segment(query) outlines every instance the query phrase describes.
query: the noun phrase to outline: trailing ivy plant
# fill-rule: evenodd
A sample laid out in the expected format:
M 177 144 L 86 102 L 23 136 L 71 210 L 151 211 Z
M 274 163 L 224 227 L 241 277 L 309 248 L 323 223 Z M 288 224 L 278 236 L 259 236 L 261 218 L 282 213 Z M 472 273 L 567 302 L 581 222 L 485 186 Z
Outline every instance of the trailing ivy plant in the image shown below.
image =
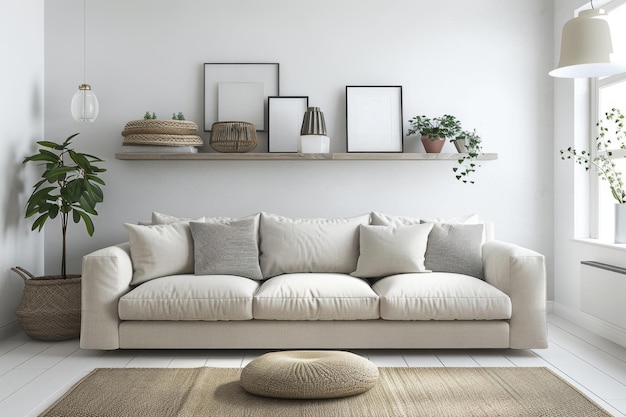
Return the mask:
M 580 150 L 570 147 L 565 150 L 560 150 L 561 160 L 572 159 L 580 165 L 584 166 L 587 172 L 593 167 L 595 168 L 599 177 L 603 180 L 607 181 L 614 199 L 620 204 L 626 204 L 626 193 L 622 177 L 622 173 L 616 169 L 616 164 L 612 161 L 613 153 L 611 149 L 621 149 L 626 150 L 626 132 L 624 128 L 624 117 L 620 109 L 614 108 L 610 111 L 605 113 L 605 117 L 597 122 L 598 132 L 595 143 L 595 157 L 592 157 L 591 153 L 585 150 Z
M 453 138 L 460 134 L 462 130 L 461 123 L 457 120 L 455 116 L 445 114 L 442 116 L 431 119 L 423 115 L 419 115 L 409 120 L 410 126 L 408 133 L 409 136 L 419 134 L 423 136 L 427 136 L 430 140 L 435 140 L 438 138 Z
M 61 273 L 63 278 L 67 278 L 66 267 L 66 235 L 70 214 L 74 223 L 84 222 L 89 237 L 93 235 L 95 229 L 91 216 L 97 216 L 96 205 L 104 200 L 101 186 L 106 184 L 98 175 L 107 170 L 96 165 L 103 162 L 103 160 L 92 155 L 77 152 L 70 148 L 72 139 L 79 134 L 77 133 L 70 136 L 61 144 L 49 141 L 41 141 L 37 142 L 40 147 L 37 153 L 24 159 L 23 163 L 34 162 L 39 162 L 44 168 L 41 180 L 34 185 L 32 193 L 27 202 L 25 218 L 36 216 L 31 229 L 41 231 L 48 219 L 54 219 L 60 215 L 62 234 L 62 254 Z
M 457 161 L 459 165 L 453 168 L 456 179 L 465 183 L 470 183 L 474 185 L 475 181 L 469 177 L 475 172 L 477 167 L 481 167 L 476 163 L 476 159 L 482 152 L 482 140 L 475 129 L 472 131 L 463 131 L 455 138 L 450 141 L 452 142 L 459 140 L 464 140 L 467 152 L 462 154 L 462 155 Z

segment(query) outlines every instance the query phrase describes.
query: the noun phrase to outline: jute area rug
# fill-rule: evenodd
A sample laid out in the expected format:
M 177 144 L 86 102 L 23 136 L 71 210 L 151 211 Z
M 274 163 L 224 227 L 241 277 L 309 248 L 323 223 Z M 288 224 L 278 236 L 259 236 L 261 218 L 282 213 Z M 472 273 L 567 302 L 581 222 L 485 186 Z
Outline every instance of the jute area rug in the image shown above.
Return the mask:
M 578 391 L 546 368 L 380 368 L 380 380 L 372 390 L 358 396 L 327 400 L 284 400 L 258 397 L 247 393 L 239 385 L 240 368 L 198 368 L 172 369 L 161 368 L 155 369 L 96 369 L 74 386 L 41 416 L 156 417 L 181 416 L 275 417 L 344 416 L 350 417 L 387 416 L 547 416 L 588 417 L 609 415 Z

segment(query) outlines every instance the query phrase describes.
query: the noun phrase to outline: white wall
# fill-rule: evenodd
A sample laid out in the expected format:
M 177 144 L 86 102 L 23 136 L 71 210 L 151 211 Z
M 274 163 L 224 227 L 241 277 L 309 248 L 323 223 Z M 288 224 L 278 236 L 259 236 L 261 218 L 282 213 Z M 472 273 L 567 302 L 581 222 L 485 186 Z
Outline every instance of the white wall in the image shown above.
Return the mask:
M 451 0 L 432 2 L 408 0 L 320 0 L 314 3 L 290 0 L 234 0 L 229 2 L 198 0 L 87 0 L 87 79 L 100 99 L 101 115 L 93 125 L 79 125 L 69 117 L 69 100 L 82 79 L 82 1 L 58 0 L 46 3 L 46 137 L 57 140 L 80 130 L 79 148 L 107 159 L 105 199 L 96 222 L 96 235 L 89 239 L 81 226 L 70 231 L 70 270 L 79 271 L 81 257 L 93 249 L 128 239 L 122 223 L 148 219 L 152 210 L 181 215 L 245 215 L 263 210 L 291 216 L 347 216 L 375 210 L 422 217 L 477 213 L 496 222 L 497 237 L 543 252 L 552 263 L 553 163 L 550 142 L 552 129 L 552 81 L 547 74 L 552 65 L 553 10 L 551 1 Z M 127 121 L 140 118 L 147 109 L 163 117 L 182 110 L 188 119 L 203 125 L 203 64 L 207 62 L 279 62 L 281 95 L 309 95 L 311 105 L 320 106 L 325 115 L 334 152 L 345 151 L 345 85 L 403 85 L 404 121 L 420 113 L 435 116 L 448 112 L 459 117 L 467 128 L 477 128 L 483 136 L 485 152 L 498 152 L 499 160 L 481 163 L 478 185 L 464 185 L 453 179 L 453 162 L 411 161 L 266 161 L 252 162 L 214 161 L 119 161 L 113 155 L 122 150 L 120 133 Z M 46 232 L 46 272 L 59 270 L 60 235 Z M 422 150 L 413 137 L 406 139 L 406 151 Z M 267 150 L 266 136 L 261 134 L 259 151 Z
M 43 273 L 43 236 L 30 231 L 29 223 L 23 218 L 24 206 L 37 175 L 34 170 L 21 164 L 22 159 L 33 151 L 35 141 L 43 138 L 44 26 L 44 0 L 3 0 L 0 4 L 0 48 L 2 59 L 0 70 L 0 140 L 2 147 L 0 154 L 0 196 L 2 217 L 0 229 L 0 339 L 18 328 L 14 311 L 19 303 L 23 286 L 22 280 L 9 269 L 13 266 L 19 265 L 36 274 Z
M 569 161 L 560 161 L 559 150 L 572 146 L 582 148 L 589 145 L 589 128 L 588 124 L 589 112 L 589 101 L 585 93 L 588 83 L 584 80 L 575 80 L 555 79 L 555 98 L 554 103 L 555 133 L 553 157 L 555 161 L 554 181 L 555 195 L 554 254 L 555 258 L 554 271 L 554 312 L 626 347 L 626 330 L 601 320 L 581 311 L 581 288 L 580 261 L 594 261 L 626 267 L 626 258 L 624 250 L 605 246 L 601 246 L 574 240 L 574 238 L 589 238 L 588 189 L 589 178 L 582 168 Z M 558 60 L 561 31 L 565 22 L 573 17 L 576 9 L 585 5 L 586 1 L 555 0 L 554 26 L 555 46 L 554 54 L 555 64 Z

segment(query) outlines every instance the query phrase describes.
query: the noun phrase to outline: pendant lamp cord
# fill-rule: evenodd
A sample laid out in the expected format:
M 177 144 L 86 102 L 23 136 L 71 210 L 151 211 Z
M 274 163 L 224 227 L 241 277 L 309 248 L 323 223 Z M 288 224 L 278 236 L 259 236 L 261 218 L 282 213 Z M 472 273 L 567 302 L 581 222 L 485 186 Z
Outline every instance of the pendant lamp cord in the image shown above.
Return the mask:
M 593 2 L 593 0 L 591 0 L 591 8 L 594 9 L 595 9 Z
M 83 0 L 83 62 L 83 84 L 86 83 L 86 0 Z

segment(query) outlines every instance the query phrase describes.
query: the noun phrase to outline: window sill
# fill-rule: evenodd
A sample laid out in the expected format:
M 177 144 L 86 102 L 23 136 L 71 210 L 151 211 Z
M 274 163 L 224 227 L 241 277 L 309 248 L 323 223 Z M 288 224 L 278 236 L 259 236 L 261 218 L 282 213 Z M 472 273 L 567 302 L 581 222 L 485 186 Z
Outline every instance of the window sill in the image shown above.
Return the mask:
M 626 244 L 619 244 L 601 240 L 597 239 L 588 238 L 584 239 L 580 238 L 574 238 L 570 240 L 577 243 L 587 244 L 594 246 L 607 248 L 617 250 L 626 251 Z

